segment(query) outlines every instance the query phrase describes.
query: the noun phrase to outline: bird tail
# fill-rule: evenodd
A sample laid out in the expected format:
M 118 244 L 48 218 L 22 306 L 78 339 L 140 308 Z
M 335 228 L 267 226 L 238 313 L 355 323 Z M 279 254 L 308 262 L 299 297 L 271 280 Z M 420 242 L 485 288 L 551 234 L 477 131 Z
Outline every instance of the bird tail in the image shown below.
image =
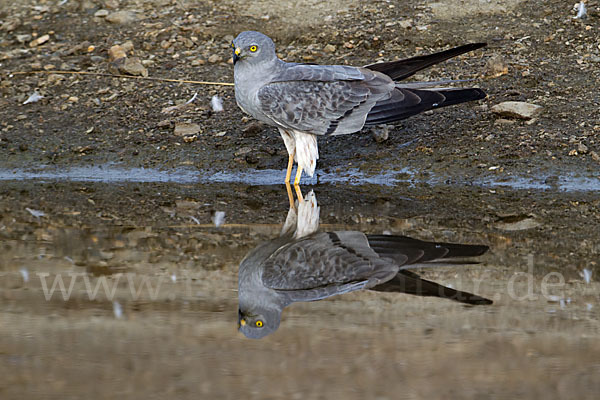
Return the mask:
M 365 68 L 383 73 L 391 78 L 395 81 L 403 80 L 413 75 L 417 72 L 436 64 L 457 56 L 486 46 L 486 43 L 473 43 L 428 55 L 415 57 L 407 59 L 373 64 L 365 66 Z
M 365 122 L 365 126 L 369 126 L 383 124 L 398 121 L 428 110 L 482 99 L 486 97 L 485 92 L 478 88 L 446 88 L 424 89 L 416 89 L 401 87 L 397 87 L 392 93 L 390 98 L 376 103 L 368 114 Z

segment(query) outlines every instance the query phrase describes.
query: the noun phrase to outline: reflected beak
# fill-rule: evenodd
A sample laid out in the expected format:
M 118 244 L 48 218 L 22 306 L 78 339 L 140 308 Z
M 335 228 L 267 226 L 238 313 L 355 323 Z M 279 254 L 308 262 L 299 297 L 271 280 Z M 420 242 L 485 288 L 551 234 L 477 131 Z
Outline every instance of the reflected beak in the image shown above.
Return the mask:
M 241 326 L 245 326 L 247 322 L 244 318 L 242 313 L 238 308 L 238 330 Z
M 240 59 L 239 54 L 241 53 L 241 49 L 239 48 L 235 48 L 235 50 L 233 52 L 233 64 L 235 65 L 238 60 Z

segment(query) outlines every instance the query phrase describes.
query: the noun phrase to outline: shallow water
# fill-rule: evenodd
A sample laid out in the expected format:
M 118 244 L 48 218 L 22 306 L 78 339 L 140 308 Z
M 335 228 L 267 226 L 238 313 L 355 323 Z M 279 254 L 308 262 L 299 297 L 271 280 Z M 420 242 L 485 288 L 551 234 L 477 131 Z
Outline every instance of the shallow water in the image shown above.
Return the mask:
M 239 262 L 255 246 L 278 235 L 289 206 L 283 185 L 206 184 L 200 179 L 179 182 L 180 170 L 152 181 L 143 171 L 115 174 L 110 181 L 42 176 L 24 176 L 16 180 L 5 180 L 0 187 L 0 300 L 0 396 L 4 398 L 88 398 L 140 397 L 155 398 L 390 398 L 595 398 L 600 389 L 600 292 L 598 259 L 597 200 L 596 194 L 498 189 L 444 185 L 382 186 L 363 183 L 352 186 L 322 184 L 314 187 L 321 207 L 322 230 L 356 230 L 369 233 L 405 234 L 419 239 L 488 244 L 491 249 L 477 264 L 420 270 L 425 278 L 494 299 L 492 306 L 467 307 L 450 301 L 391 293 L 355 292 L 316 302 L 294 304 L 284 310 L 280 330 L 261 340 L 249 340 L 237 331 L 237 275 Z M 225 223 L 217 228 L 210 218 L 216 210 L 225 212 Z M 513 219 L 536 222 L 530 225 L 514 225 Z
M 124 168 L 116 164 L 104 164 L 106 165 L 73 167 L 66 169 L 43 165 L 29 169 L 0 169 L 0 181 L 31 180 L 41 180 L 45 181 L 62 180 L 84 182 L 120 183 L 125 182 L 150 182 L 187 184 L 192 183 L 206 184 L 217 183 L 241 183 L 253 185 L 279 185 L 285 174 L 280 170 L 267 169 L 257 170 L 247 170 L 234 172 L 226 171 L 200 171 L 186 166 L 173 170 L 161 170 L 153 168 Z M 424 176 L 410 169 L 380 171 L 376 174 L 368 174 L 354 168 L 333 172 L 317 170 L 314 177 L 303 176 L 302 183 L 306 185 L 319 183 L 326 184 L 364 185 L 369 184 L 387 186 L 422 183 L 432 185 L 440 185 L 450 181 L 454 185 L 476 185 L 482 187 L 506 187 L 512 189 L 555 190 L 567 192 L 600 192 L 600 176 L 581 176 L 573 172 L 557 172 L 543 175 L 521 176 L 508 174 L 496 176 L 492 175 L 474 180 L 450 178 L 429 173 Z

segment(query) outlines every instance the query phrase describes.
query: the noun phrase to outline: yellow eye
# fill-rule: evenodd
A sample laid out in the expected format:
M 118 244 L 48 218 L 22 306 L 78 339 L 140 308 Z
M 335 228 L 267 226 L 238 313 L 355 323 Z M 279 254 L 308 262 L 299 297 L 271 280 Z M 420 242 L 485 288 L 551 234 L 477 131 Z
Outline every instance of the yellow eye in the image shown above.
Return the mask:
M 234 50 L 235 49 L 235 45 L 232 41 L 231 46 Z
M 256 52 L 258 49 L 259 48 L 255 45 L 253 45 L 248 49 L 252 52 Z
M 263 322 L 261 320 L 257 320 L 255 324 L 257 328 L 258 326 L 259 328 L 263 326 Z

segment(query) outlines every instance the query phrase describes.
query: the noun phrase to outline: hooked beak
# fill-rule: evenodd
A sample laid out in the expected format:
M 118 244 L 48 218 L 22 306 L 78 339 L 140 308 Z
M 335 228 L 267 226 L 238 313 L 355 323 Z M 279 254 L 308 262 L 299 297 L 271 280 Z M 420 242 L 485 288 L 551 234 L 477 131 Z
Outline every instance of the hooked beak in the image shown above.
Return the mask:
M 235 65 L 236 63 L 240 58 L 239 54 L 241 53 L 241 49 L 236 47 L 233 52 L 233 64 Z
M 247 322 L 244 317 L 241 311 L 238 308 L 238 330 L 241 326 L 245 326 Z M 235 56 L 234 59 L 235 61 Z

